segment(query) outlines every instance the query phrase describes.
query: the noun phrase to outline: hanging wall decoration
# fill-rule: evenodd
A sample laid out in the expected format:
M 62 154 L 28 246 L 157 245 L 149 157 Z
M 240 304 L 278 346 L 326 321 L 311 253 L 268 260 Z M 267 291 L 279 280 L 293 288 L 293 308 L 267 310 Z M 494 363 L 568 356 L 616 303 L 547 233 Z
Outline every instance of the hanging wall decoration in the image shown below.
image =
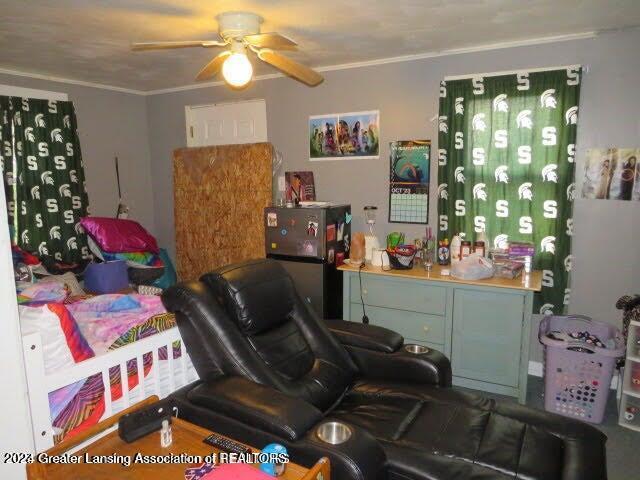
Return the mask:
M 285 172 L 286 194 L 286 200 L 289 202 L 314 201 L 316 200 L 315 191 L 314 176 L 312 171 L 301 171 L 297 172 Z
M 428 224 L 430 154 L 431 146 L 430 140 L 410 140 L 390 142 L 390 175 L 389 198 L 389 222 Z
M 640 167 L 637 162 L 640 157 L 640 148 L 609 148 L 605 149 L 591 149 L 587 151 L 587 157 L 585 163 L 585 172 L 582 193 L 582 197 L 586 199 L 597 199 L 630 200 L 640 201 Z
M 309 117 L 309 157 L 311 161 L 322 160 L 363 159 L 374 159 L 379 157 L 379 111 L 365 111 L 347 113 L 322 115 Z
M 536 247 L 533 268 L 542 271 L 542 291 L 536 298 L 536 312 L 561 314 L 568 304 L 571 292 L 569 279 L 573 261 L 571 242 L 574 231 L 572 213 L 576 190 L 574 176 L 581 70 L 579 66 L 571 66 L 557 70 L 537 70 L 445 80 L 441 83 L 438 129 L 438 201 L 439 239 L 451 239 L 455 233 L 471 242 L 483 232 L 492 248 L 504 248 L 511 242 L 532 242 Z

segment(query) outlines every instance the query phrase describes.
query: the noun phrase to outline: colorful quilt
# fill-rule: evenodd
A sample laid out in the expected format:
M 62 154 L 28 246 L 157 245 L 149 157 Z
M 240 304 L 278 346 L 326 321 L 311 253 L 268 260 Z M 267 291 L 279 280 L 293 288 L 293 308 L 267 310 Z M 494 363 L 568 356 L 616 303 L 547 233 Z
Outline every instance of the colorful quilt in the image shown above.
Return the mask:
M 76 362 L 93 356 L 97 356 L 176 326 L 173 314 L 167 313 L 158 296 L 128 295 L 113 294 L 92 297 L 69 304 L 48 304 L 47 306 L 58 318 L 67 339 L 66 344 Z M 56 443 L 69 435 L 74 435 L 97 423 L 105 412 L 104 387 L 101 374 L 97 374 L 83 380 L 49 393 L 49 402 L 53 427 L 56 433 L 54 439 Z M 110 368 L 110 385 L 112 402 L 122 398 L 122 380 L 119 367 Z M 130 391 L 138 385 L 137 365 L 135 359 L 127 362 L 127 383 Z M 151 369 L 153 361 L 151 353 L 145 353 L 143 357 L 143 373 L 146 378 Z M 159 360 L 165 360 L 169 357 L 165 347 L 159 351 Z M 179 342 L 173 345 L 173 358 L 179 358 Z

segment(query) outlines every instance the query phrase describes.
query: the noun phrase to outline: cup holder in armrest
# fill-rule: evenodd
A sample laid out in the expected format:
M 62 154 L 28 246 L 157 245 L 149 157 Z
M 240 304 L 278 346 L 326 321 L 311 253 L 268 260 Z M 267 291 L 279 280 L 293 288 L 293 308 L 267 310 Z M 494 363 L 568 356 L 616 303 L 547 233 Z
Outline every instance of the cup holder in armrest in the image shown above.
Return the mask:
M 404 346 L 404 350 L 409 353 L 417 355 L 429 353 L 429 349 L 426 347 L 422 345 L 414 344 L 407 344 L 405 345 Z
M 340 422 L 332 421 L 321 424 L 317 429 L 316 432 L 317 437 L 322 441 L 334 445 L 338 445 L 347 441 L 352 435 L 352 431 L 349 426 Z

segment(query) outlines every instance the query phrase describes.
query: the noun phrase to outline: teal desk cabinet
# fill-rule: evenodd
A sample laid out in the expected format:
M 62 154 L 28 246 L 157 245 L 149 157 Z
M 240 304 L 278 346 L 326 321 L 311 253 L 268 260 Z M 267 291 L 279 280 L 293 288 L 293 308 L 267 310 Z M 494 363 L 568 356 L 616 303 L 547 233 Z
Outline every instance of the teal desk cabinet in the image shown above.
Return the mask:
M 406 343 L 415 343 L 441 351 L 451 360 L 454 385 L 517 397 L 522 404 L 526 397 L 533 294 L 541 289 L 541 272 L 535 271 L 516 279 L 495 278 L 477 281 L 465 281 L 442 275 L 438 265 L 430 273 L 417 266 L 410 270 L 386 270 L 368 265 L 360 271 L 346 263 L 338 268 L 344 273 L 343 314 L 346 320 L 361 321 L 364 307 L 371 323 L 397 331 L 404 336 Z

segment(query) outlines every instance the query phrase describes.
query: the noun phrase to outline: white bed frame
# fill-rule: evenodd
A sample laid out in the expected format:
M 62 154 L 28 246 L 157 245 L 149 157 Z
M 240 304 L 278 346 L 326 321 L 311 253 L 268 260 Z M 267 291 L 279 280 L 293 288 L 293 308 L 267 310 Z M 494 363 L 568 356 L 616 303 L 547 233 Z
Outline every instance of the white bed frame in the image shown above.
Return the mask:
M 134 358 L 137 364 L 138 386 L 137 398 L 141 400 L 151 395 L 162 397 L 198 379 L 198 376 L 187 354 L 177 326 L 167 330 L 124 346 L 99 356 L 80 362 L 68 369 L 46 374 L 40 333 L 34 333 L 23 336 L 23 348 L 35 451 L 40 452 L 54 446 L 54 435 L 48 397 L 49 393 L 98 373 L 102 375 L 105 394 L 105 410 L 102 420 L 130 406 L 130 392 L 128 386 L 127 375 L 126 362 Z M 109 369 L 117 366 L 120 370 L 121 385 L 124 392 L 116 407 L 112 401 L 109 377 Z M 153 355 L 153 381 L 144 378 L 143 355 L 149 352 Z M 163 367 L 169 370 L 169 391 L 161 392 L 160 371 Z M 173 342 L 180 340 L 180 358 L 173 359 Z M 161 347 L 167 347 L 168 357 L 167 361 L 160 361 L 158 351 Z

